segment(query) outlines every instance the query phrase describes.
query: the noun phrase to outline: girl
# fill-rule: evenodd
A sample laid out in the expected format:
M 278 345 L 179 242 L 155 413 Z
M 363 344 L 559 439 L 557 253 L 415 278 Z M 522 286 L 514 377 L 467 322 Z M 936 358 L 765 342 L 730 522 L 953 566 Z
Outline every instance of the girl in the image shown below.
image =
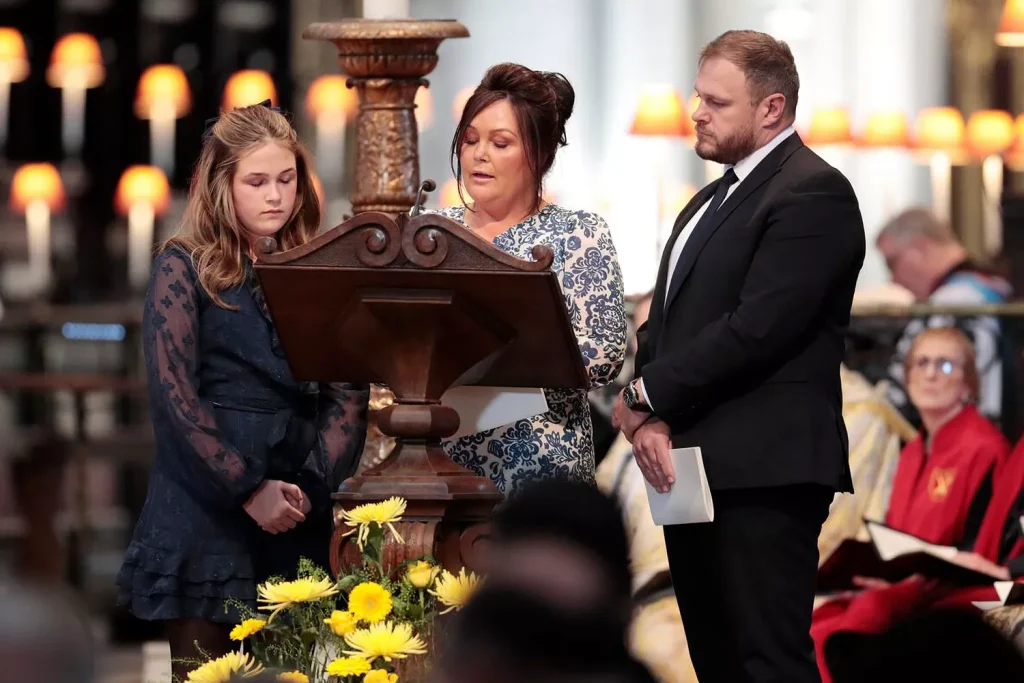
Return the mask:
M 331 524 L 331 493 L 356 467 L 365 436 L 368 387 L 297 382 L 291 374 L 253 270 L 257 240 L 273 236 L 285 250 L 310 241 L 320 225 L 320 210 L 307 155 L 286 117 L 267 106 L 255 105 L 223 113 L 206 135 L 180 232 L 164 245 L 155 259 L 144 312 L 143 335 L 156 453 L 147 499 L 118 577 L 119 602 L 141 619 L 166 621 L 175 675 L 184 680 L 189 666 L 177 660 L 197 657 L 196 646 L 213 657 L 229 650 L 228 632 L 239 615 L 225 603 L 232 598 L 255 607 L 256 585 L 271 575 L 294 575 L 300 555 L 326 567 Z

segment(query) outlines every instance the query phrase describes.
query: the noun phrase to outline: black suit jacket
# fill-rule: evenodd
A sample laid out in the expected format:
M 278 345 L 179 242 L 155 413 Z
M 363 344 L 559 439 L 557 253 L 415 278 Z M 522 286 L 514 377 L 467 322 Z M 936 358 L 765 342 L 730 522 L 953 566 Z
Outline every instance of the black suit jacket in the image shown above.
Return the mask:
M 700 446 L 711 489 L 732 489 L 814 483 L 852 492 L 839 372 L 856 281 L 865 256 L 865 236 L 857 198 L 847 179 L 808 148 L 795 133 L 770 152 L 735 189 L 715 215 L 712 231 L 690 237 L 681 254 L 665 304 L 668 261 L 676 237 L 715 190 L 718 180 L 700 191 L 680 214 L 663 256 L 648 322 L 638 332 L 637 369 L 656 414 L 671 426 L 674 447 Z

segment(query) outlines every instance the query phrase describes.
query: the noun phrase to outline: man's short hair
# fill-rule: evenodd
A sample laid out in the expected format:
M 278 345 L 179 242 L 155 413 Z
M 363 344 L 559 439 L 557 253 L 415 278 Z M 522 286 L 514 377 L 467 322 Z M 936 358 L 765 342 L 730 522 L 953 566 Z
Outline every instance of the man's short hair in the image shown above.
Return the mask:
M 905 242 L 917 236 L 922 236 L 937 243 L 949 243 L 958 241 L 949 222 L 941 219 L 930 210 L 920 207 L 915 207 L 902 212 L 890 220 L 878 234 L 877 241 L 888 239 L 901 242 Z
M 799 89 L 799 77 L 792 52 L 787 43 L 765 33 L 749 30 L 734 30 L 724 33 L 706 45 L 700 53 L 699 64 L 710 58 L 723 58 L 735 65 L 744 73 L 748 89 L 755 103 L 775 93 L 784 95 L 786 102 L 784 112 L 789 118 L 795 118 Z

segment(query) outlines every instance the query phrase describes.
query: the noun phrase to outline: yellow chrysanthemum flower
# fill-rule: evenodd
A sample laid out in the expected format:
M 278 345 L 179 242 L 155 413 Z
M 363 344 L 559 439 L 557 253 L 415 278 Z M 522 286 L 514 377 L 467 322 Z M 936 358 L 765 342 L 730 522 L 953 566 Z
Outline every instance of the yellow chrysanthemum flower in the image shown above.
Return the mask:
M 445 569 L 435 582 L 434 589 L 428 592 L 449 608 L 440 613 L 444 614 L 459 609 L 466 604 L 480 583 L 479 579 L 472 571 L 467 575 L 464 566 L 457 577 Z
M 247 619 L 235 626 L 231 631 L 229 635 L 232 640 L 242 641 L 257 633 L 263 629 L 267 622 L 260 619 Z
M 369 672 L 364 676 L 363 683 L 397 683 L 398 679 L 398 674 L 388 672 L 382 669 L 376 669 Z
M 370 623 L 375 623 L 383 620 L 392 612 L 392 595 L 379 584 L 372 582 L 363 582 L 356 586 L 350 593 L 348 603 L 349 610 L 360 620 Z
M 366 659 L 359 657 L 345 657 L 333 660 L 326 666 L 326 673 L 330 676 L 341 677 L 359 675 L 368 672 L 371 668 L 370 664 Z
M 250 677 L 260 673 L 263 669 L 262 665 L 255 661 L 251 655 L 238 652 L 229 652 L 221 657 L 208 662 L 188 673 L 186 683 L 226 683 L 233 677 Z
M 359 618 L 350 612 L 344 611 L 334 610 L 329 618 L 324 621 L 331 629 L 334 634 L 340 637 L 355 630 L 358 625 Z
M 338 590 L 336 585 L 326 578 L 318 580 L 307 578 L 302 578 L 294 581 L 282 582 L 272 584 L 268 583 L 260 585 L 258 589 L 259 597 L 258 601 L 265 604 L 260 605 L 260 609 L 272 612 L 268 620 L 272 620 L 279 611 L 297 603 L 316 601 L 337 594 Z
M 346 654 L 361 657 L 372 663 L 379 656 L 389 663 L 392 659 L 427 653 L 426 646 L 420 637 L 414 634 L 411 625 L 404 623 L 393 623 L 389 621 L 372 624 L 367 628 L 357 630 L 344 637 L 346 644 L 353 650 L 345 650 Z
M 440 568 L 424 560 L 420 560 L 408 566 L 405 577 L 408 582 L 415 588 L 422 589 L 429 587 L 440 571 Z
M 401 536 L 392 524 L 400 520 L 406 509 L 407 501 L 399 497 L 393 497 L 377 503 L 368 503 L 343 512 L 343 518 L 346 525 L 357 528 L 345 535 L 349 535 L 358 530 L 357 542 L 361 550 L 364 547 L 371 523 L 376 523 L 382 527 L 386 525 L 391 531 L 399 542 L 404 542 Z
M 277 681 L 280 683 L 309 683 L 309 679 L 307 675 L 299 671 L 281 672 L 277 677 Z

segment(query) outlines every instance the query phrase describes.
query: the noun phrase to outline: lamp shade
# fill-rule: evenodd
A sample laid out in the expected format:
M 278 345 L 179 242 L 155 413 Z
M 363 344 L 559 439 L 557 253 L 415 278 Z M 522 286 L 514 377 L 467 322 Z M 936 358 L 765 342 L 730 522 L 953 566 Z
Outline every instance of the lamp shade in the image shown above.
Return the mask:
M 809 145 L 833 145 L 846 144 L 852 141 L 849 118 L 847 111 L 844 107 L 829 107 L 814 110 L 805 141 Z
M 241 70 L 233 74 L 226 83 L 223 91 L 222 108 L 226 110 L 258 104 L 269 99 L 273 105 L 277 106 L 277 94 L 275 85 L 271 77 L 267 72 L 260 70 Z
M 337 74 L 330 74 L 319 77 L 313 81 L 307 91 L 305 104 L 307 115 L 314 120 L 321 116 L 329 116 L 347 120 L 357 109 L 359 104 L 356 92 L 347 86 L 347 77 Z
M 468 101 L 475 91 L 477 86 L 468 86 L 461 89 L 456 95 L 452 106 L 453 120 L 457 123 L 461 120 L 463 112 Z
M 433 96 L 430 90 L 426 86 L 421 86 L 416 93 L 414 103 L 415 104 L 414 115 L 418 126 L 420 130 L 426 130 L 433 124 L 434 118 Z
M 0 27 L 0 69 L 4 80 L 11 82 L 19 82 L 25 80 L 29 73 L 29 65 L 24 41 L 21 33 L 16 29 L 8 27 Z
M 55 166 L 49 163 L 27 163 L 18 168 L 14 175 L 11 188 L 10 203 L 12 210 L 18 213 L 24 213 L 26 209 L 32 202 L 40 200 L 44 202 L 51 211 L 55 212 L 63 206 L 65 197 L 62 180 Z
M 909 143 L 908 125 L 906 116 L 901 112 L 894 111 L 890 112 L 876 112 L 869 115 L 863 131 L 857 141 L 859 145 L 869 147 L 906 147 Z
M 93 88 L 101 84 L 106 76 L 99 44 L 93 35 L 82 33 L 72 33 L 64 36 L 58 40 L 53 49 L 47 75 L 47 82 L 53 87 L 61 88 L 70 86 L 85 88 Z
M 1014 141 L 1015 134 L 1013 117 L 1007 112 L 998 110 L 982 110 L 974 113 L 969 117 L 966 126 L 966 141 L 969 152 L 974 156 L 980 158 L 1001 154 L 1009 150 Z
M 135 165 L 127 168 L 122 174 L 117 187 L 115 198 L 115 208 L 121 215 L 128 215 L 133 205 L 142 202 L 151 206 L 155 215 L 163 215 L 169 207 L 170 199 L 170 188 L 165 174 L 160 168 L 153 166 Z
M 995 37 L 996 43 L 1003 46 L 1012 47 L 1024 47 L 1024 0 L 1006 0 L 1004 4 L 1000 22 Z
M 191 91 L 184 71 L 176 65 L 168 64 L 153 65 L 145 70 L 139 80 L 134 106 L 136 116 L 141 119 L 149 119 L 155 107 L 173 111 L 174 118 L 179 118 L 188 113 L 191 107 Z
M 688 137 L 694 133 L 694 125 L 678 91 L 670 86 L 664 85 L 647 86 L 642 92 L 630 130 L 632 135 L 652 136 Z
M 964 144 L 965 124 L 962 116 L 959 111 L 951 107 L 932 107 L 921 111 L 915 123 L 915 127 L 913 143 L 914 148 L 924 151 L 955 152 L 962 151 Z

